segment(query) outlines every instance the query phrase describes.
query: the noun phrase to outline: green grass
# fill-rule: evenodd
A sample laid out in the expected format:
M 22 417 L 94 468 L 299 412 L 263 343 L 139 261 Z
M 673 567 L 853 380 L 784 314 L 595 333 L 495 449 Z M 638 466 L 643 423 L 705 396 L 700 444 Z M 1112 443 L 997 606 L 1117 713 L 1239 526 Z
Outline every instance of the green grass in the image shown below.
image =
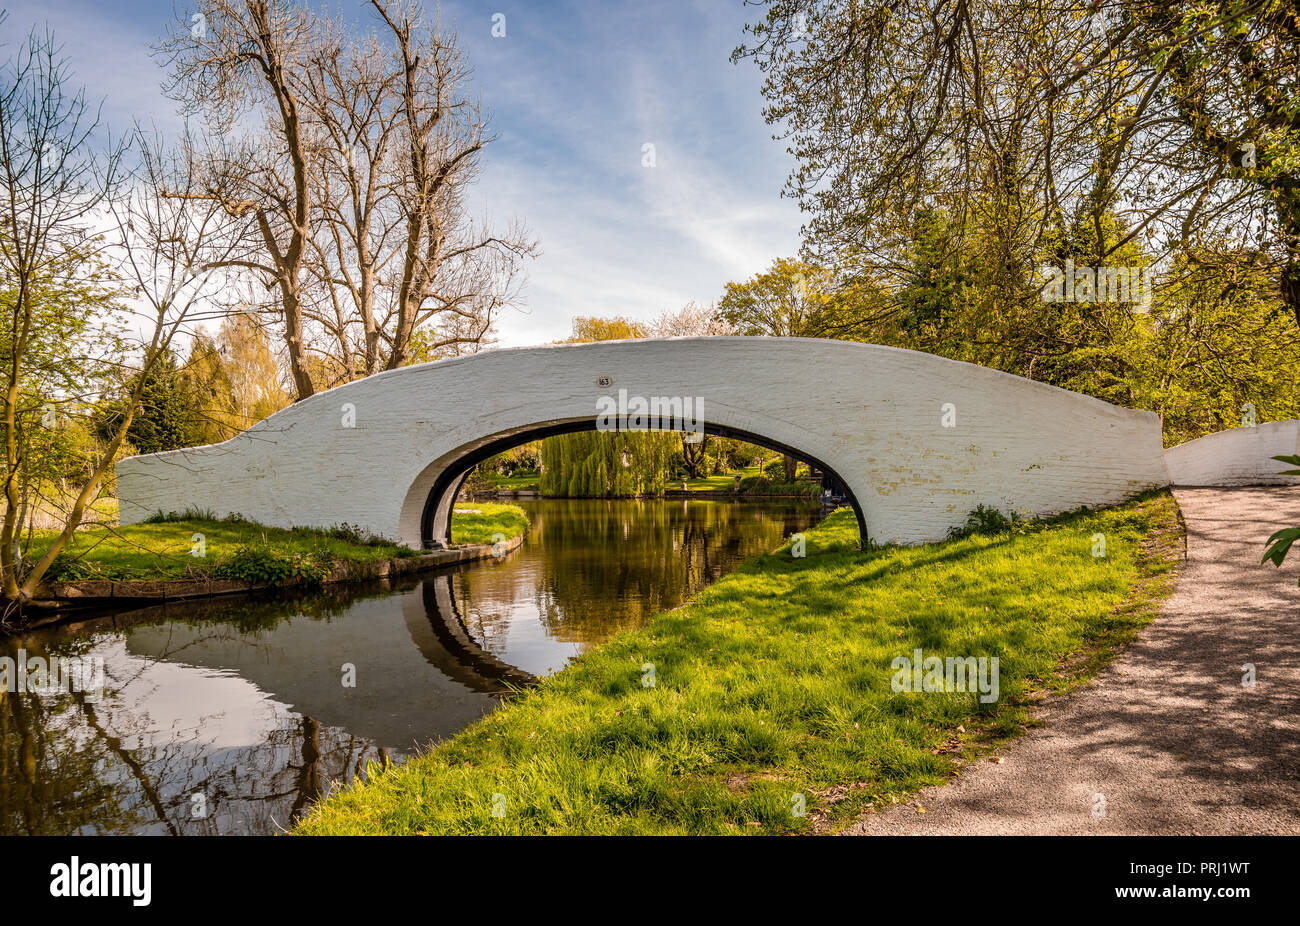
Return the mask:
M 894 802 L 924 786 L 942 782 L 973 757 L 1027 728 L 1033 703 L 1047 692 L 1066 690 L 1097 670 L 1148 621 L 1169 587 L 1182 544 L 1177 508 L 1166 492 L 1120 506 L 919 547 L 858 550 L 854 516 L 843 509 L 807 534 L 807 557 L 793 560 L 786 550 L 750 561 L 679 609 L 658 616 L 643 629 L 618 636 L 424 755 L 391 769 L 371 768 L 367 777 L 318 805 L 296 828 L 303 834 L 661 834 L 794 833 L 832 830 L 856 819 L 867 806 Z M 918 649 L 937 656 L 998 656 L 1001 700 L 983 705 L 975 693 L 897 693 L 891 690 L 892 660 Z M 1093 558 L 1093 536 L 1106 535 L 1106 558 Z M 646 665 L 654 666 L 655 686 L 643 686 Z M 803 799 L 806 815 L 792 813 Z
M 371 537 L 345 525 L 324 531 L 306 528 L 280 529 L 240 520 L 218 520 L 196 511 L 124 527 L 90 527 L 78 531 L 60 556 L 48 579 L 69 581 L 79 579 L 154 580 L 221 575 L 239 578 L 257 578 L 255 573 L 244 574 L 239 570 L 256 568 L 256 561 L 271 559 L 279 562 L 281 575 L 318 575 L 332 564 L 365 563 L 418 555 L 416 551 L 380 538 Z M 513 537 L 527 529 L 528 519 L 518 506 L 492 503 L 458 505 L 451 524 L 454 544 L 492 543 L 495 533 Z M 55 532 L 38 532 L 29 559 L 40 555 Z M 202 534 L 202 556 L 191 555 L 199 540 L 195 535 Z M 461 512 L 460 508 L 473 508 L 475 512 Z
M 492 544 L 502 536 L 509 539 L 524 533 L 530 524 L 524 510 L 514 504 L 487 502 L 467 502 L 456 506 L 451 524 L 453 544 Z
M 719 491 L 730 492 L 735 488 L 735 476 L 749 476 L 758 474 L 758 466 L 755 464 L 723 474 L 706 476 L 686 480 L 687 489 L 691 491 Z M 678 488 L 680 483 L 670 483 L 670 488 Z
M 510 476 L 493 473 L 484 474 L 484 478 L 493 488 L 511 491 L 538 490 L 540 477 L 538 473 L 522 471 Z

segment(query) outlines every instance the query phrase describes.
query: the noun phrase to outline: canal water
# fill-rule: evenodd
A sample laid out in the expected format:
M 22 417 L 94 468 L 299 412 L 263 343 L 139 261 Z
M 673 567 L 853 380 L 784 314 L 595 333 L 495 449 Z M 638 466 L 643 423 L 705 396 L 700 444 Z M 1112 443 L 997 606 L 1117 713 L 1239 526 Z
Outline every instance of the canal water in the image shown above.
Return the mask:
M 281 831 L 323 794 L 365 774 L 369 763 L 400 762 L 494 709 L 511 690 L 560 669 L 574 656 L 677 605 L 751 556 L 773 549 L 820 517 L 817 505 L 719 500 L 541 500 L 522 502 L 532 522 L 526 543 L 509 555 L 385 588 L 334 590 L 309 596 L 235 602 L 217 599 L 185 606 L 85 618 L 71 625 L 0 641 L 0 656 L 80 660 L 80 665 L 104 665 L 103 692 L 0 693 L 0 834 L 267 834 Z

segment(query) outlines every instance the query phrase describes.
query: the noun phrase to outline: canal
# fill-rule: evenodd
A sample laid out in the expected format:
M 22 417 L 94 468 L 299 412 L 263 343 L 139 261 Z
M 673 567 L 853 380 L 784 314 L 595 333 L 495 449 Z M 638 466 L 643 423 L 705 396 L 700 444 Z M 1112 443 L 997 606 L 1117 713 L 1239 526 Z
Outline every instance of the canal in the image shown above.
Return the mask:
M 317 799 L 383 763 L 403 761 L 481 717 L 534 678 L 557 671 L 581 652 L 672 608 L 754 555 L 774 549 L 819 518 L 818 506 L 781 501 L 542 499 L 522 502 L 532 523 L 525 545 L 507 556 L 381 588 L 356 588 L 265 600 L 221 600 L 114 615 L 88 615 L 66 626 L 0 641 L 0 656 L 75 660 L 104 667 L 103 692 L 0 693 L 0 834 L 265 834 L 283 831 Z

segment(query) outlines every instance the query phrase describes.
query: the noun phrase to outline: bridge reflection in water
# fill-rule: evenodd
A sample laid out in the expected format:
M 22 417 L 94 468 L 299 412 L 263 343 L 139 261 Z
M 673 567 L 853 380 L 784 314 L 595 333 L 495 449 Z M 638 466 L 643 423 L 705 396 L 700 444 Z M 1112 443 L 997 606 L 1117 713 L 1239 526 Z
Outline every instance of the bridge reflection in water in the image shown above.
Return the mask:
M 211 834 L 277 832 L 326 791 L 365 774 L 368 763 L 400 761 L 488 713 L 508 692 L 564 665 L 572 656 L 675 605 L 752 555 L 774 548 L 818 518 L 817 506 L 703 501 L 538 501 L 524 503 L 533 522 L 527 544 L 509 556 L 400 585 L 258 601 L 216 601 L 90 618 L 79 623 L 0 642 L 0 655 L 103 658 L 107 691 L 95 701 L 81 694 L 0 693 L 0 834 L 135 833 Z

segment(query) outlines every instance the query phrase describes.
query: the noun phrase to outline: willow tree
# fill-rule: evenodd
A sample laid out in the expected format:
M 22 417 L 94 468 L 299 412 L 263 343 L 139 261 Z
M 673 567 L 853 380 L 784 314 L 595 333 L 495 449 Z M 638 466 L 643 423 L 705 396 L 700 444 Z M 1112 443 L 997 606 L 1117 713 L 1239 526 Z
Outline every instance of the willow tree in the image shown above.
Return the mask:
M 677 458 L 678 434 L 644 431 L 591 431 L 551 437 L 541 441 L 541 472 L 539 487 L 542 495 L 576 497 L 630 497 L 662 494 Z M 569 343 L 640 338 L 649 336 L 649 327 L 639 322 L 620 316 L 608 318 L 574 317 Z M 592 407 L 593 421 L 597 411 Z
M 676 436 L 643 431 L 615 432 L 590 431 L 549 438 L 542 442 L 541 456 L 542 468 L 539 487 L 543 495 L 561 497 L 607 497 L 624 498 L 661 495 L 665 489 Z

